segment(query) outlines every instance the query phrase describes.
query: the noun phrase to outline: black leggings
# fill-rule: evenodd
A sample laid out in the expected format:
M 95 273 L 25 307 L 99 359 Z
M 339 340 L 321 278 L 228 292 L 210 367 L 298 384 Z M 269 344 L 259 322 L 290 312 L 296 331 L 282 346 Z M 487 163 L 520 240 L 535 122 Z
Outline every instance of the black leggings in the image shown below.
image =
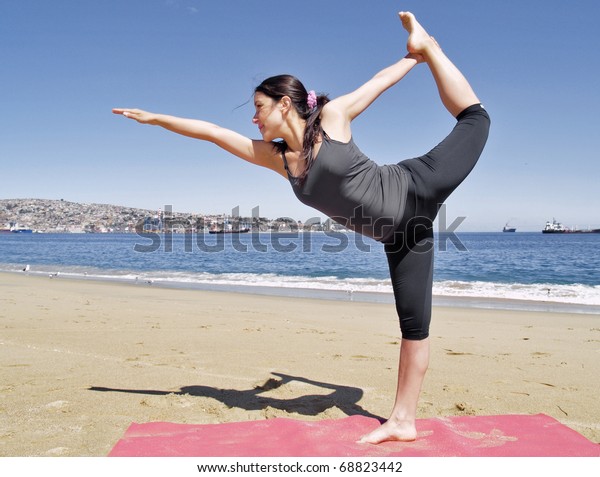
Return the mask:
M 434 244 L 433 239 L 433 222 L 441 205 L 471 171 L 480 157 L 488 136 L 490 121 L 488 114 L 481 105 L 477 104 L 467 108 L 457 116 L 457 123 L 451 133 L 437 146 L 424 156 L 399 163 L 410 175 L 409 188 L 406 208 L 402 222 L 391 240 L 385 246 L 399 319 L 403 338 L 411 340 L 422 340 L 428 337 L 431 314 Z

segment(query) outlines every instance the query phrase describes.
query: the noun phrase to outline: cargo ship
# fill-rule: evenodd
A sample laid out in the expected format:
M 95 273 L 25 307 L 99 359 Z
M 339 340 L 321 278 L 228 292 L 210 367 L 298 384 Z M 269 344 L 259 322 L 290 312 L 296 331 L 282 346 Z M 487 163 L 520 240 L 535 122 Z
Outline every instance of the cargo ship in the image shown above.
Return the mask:
M 566 227 L 561 223 L 553 219 L 552 222 L 547 221 L 542 233 L 549 234 L 563 234 L 570 233 L 568 234 L 577 233 L 600 233 L 600 229 L 570 229 Z
M 503 228 L 502 232 L 510 232 L 508 233 L 516 232 L 516 227 L 510 226 L 507 222 Z

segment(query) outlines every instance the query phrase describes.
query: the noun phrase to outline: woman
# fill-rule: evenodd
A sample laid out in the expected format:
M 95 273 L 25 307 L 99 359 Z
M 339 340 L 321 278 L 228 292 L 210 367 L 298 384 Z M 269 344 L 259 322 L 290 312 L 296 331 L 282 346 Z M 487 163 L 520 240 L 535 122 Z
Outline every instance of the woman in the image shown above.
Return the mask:
M 389 440 L 411 441 L 417 437 L 415 422 L 418 399 L 429 360 L 429 331 L 433 266 L 432 224 L 440 205 L 467 176 L 477 161 L 486 142 L 489 128 L 489 118 L 469 84 L 410 12 L 399 12 L 402 23 L 408 33 L 408 54 L 397 63 L 381 71 L 355 91 L 330 101 L 327 97 L 308 92 L 296 78 L 286 75 L 269 78 L 256 88 L 254 96 L 255 114 L 252 121 L 258 126 L 263 140 L 251 140 L 234 132 L 206 122 L 150 113 L 136 109 L 116 109 L 112 111 L 142 123 L 158 125 L 180 134 L 212 142 L 245 160 L 274 170 L 290 181 L 295 194 L 304 203 L 312 206 L 350 228 L 383 242 L 388 260 L 402 335 L 395 402 L 390 418 L 378 428 L 361 438 L 360 442 L 377 443 Z M 363 155 L 352 141 L 351 124 L 380 94 L 397 83 L 417 64 L 423 62 L 427 64 L 435 80 L 444 106 L 458 121 L 447 138 L 426 155 L 394 165 L 378 166 Z

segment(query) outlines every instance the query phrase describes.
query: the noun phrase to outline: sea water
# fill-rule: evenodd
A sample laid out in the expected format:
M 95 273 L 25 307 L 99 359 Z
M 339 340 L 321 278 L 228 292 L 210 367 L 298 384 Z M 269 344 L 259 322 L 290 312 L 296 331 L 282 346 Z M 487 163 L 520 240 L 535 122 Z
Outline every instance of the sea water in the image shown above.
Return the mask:
M 201 234 L 0 234 L 0 271 L 6 271 L 62 277 L 133 282 L 145 286 L 151 285 L 349 300 L 394 302 L 382 244 L 352 233 L 297 232 L 291 233 Z M 570 234 L 516 233 L 465 233 L 435 236 L 434 304 L 461 305 L 600 313 L 600 234 Z

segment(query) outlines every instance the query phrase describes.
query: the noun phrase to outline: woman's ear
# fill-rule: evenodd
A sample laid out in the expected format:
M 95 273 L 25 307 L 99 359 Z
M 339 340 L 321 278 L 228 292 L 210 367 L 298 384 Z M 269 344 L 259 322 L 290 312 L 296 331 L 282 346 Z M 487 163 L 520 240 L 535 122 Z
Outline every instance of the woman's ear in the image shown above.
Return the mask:
M 280 99 L 279 103 L 281 110 L 285 113 L 289 112 L 292 107 L 292 102 L 290 97 L 288 96 L 284 96 Z

